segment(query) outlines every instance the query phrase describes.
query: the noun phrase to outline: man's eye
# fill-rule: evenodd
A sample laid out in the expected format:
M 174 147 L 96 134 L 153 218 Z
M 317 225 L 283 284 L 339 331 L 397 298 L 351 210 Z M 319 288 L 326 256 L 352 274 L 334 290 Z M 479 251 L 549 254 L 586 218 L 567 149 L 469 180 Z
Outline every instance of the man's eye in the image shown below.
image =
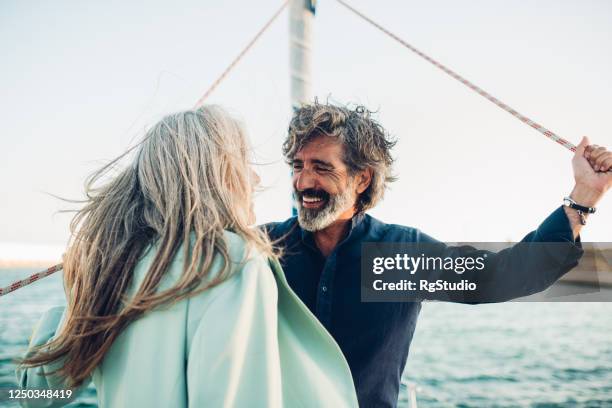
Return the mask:
M 315 169 L 319 172 L 328 172 L 331 171 L 327 168 L 318 167 Z
M 293 163 L 292 166 L 293 169 L 296 170 L 301 169 L 303 167 L 302 164 L 297 163 Z

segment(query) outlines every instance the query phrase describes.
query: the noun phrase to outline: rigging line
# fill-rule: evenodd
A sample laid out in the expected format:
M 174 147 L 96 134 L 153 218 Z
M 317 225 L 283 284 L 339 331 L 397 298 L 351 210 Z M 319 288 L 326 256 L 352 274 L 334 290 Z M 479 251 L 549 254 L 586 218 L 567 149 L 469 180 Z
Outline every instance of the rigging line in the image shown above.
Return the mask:
M 381 31 L 424 59 L 485 98 L 539 132 L 550 139 L 558 143 L 574 153 L 576 150 L 576 146 L 565 139 L 561 137 L 513 109 L 490 94 L 442 64 L 425 54 L 396 35 L 357 10 L 342 0 L 335 0 L 340 4 Z
M 20 288 L 30 284 L 38 280 L 48 276 L 62 269 L 64 264 L 58 264 L 51 267 L 46 270 L 32 275 L 25 279 L 15 282 L 8 286 L 4 288 L 0 288 L 0 296 L 2 296 L 12 292 Z
M 199 98 L 194 107 L 194 109 L 200 107 L 207 98 L 226 77 L 229 73 L 245 55 L 266 30 L 268 29 L 289 3 L 289 0 L 285 0 L 279 8 L 265 24 L 255 35 L 238 55 L 223 72 L 212 84 L 204 94 L 203 96 Z M 39 280 L 63 269 L 63 264 L 60 263 L 45 270 L 34 274 L 22 280 L 14 282 L 10 285 L 0 289 L 0 296 L 5 295 Z
M 200 99 L 195 103 L 194 109 L 200 107 L 207 98 L 225 78 L 228 74 L 237 64 L 260 37 L 271 25 L 289 3 L 289 0 L 285 0 L 278 10 L 275 13 L 256 34 L 246 46 L 215 81 L 212 84 Z

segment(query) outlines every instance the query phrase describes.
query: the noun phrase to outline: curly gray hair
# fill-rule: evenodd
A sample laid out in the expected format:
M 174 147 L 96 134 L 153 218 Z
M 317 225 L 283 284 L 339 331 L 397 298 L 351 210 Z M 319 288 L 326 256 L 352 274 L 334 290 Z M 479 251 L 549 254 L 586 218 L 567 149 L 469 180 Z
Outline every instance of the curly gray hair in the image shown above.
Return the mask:
M 343 160 L 349 170 L 349 174 L 353 175 L 368 168 L 372 170 L 372 179 L 370 185 L 357 199 L 356 208 L 358 213 L 363 212 L 373 207 L 382 199 L 388 183 L 395 181 L 396 177 L 392 173 L 392 167 L 393 159 L 390 152 L 396 143 L 387 133 L 382 126 L 371 117 L 372 112 L 363 106 L 357 106 L 353 109 L 327 103 L 323 104 L 315 100 L 315 103 L 304 105 L 296 110 L 290 122 L 287 138 L 283 144 L 283 153 L 287 162 L 291 163 L 296 153 L 312 140 L 315 136 L 325 135 L 335 138 L 344 146 L 344 155 Z

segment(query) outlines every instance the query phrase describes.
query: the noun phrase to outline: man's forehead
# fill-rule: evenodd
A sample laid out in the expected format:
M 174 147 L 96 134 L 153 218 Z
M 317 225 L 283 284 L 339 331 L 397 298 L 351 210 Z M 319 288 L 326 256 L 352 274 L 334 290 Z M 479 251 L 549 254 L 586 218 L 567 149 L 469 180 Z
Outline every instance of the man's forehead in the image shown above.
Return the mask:
M 298 159 L 307 158 L 307 156 L 326 156 L 329 158 L 337 157 L 338 161 L 342 159 L 343 147 L 342 143 L 335 138 L 325 135 L 317 135 L 307 142 L 301 149 L 296 152 L 295 158 Z

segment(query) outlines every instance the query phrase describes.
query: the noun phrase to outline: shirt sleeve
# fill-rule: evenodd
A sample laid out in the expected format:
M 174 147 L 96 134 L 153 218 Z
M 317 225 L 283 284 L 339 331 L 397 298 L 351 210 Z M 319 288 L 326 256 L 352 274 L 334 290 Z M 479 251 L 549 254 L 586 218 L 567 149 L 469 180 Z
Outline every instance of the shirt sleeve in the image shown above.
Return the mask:
M 279 351 L 277 333 L 277 289 L 273 274 L 266 260 L 262 256 L 248 262 L 228 279 L 216 287 L 203 293 L 212 297 L 193 336 L 188 357 L 187 377 L 189 401 L 189 407 L 199 407 L 203 406 L 220 407 L 246 406 L 253 407 L 280 407 L 282 403 L 282 388 Z
M 526 235 L 519 243 L 498 252 L 482 250 L 469 246 L 449 246 L 424 236 L 428 251 L 443 258 L 485 258 L 484 269 L 467 271 L 459 275 L 453 270 L 438 270 L 429 274 L 428 281 L 432 282 L 438 279 L 449 282 L 460 282 L 464 280 L 475 283 L 477 290 L 424 292 L 424 299 L 448 301 L 462 303 L 483 303 L 500 302 L 541 292 L 550 286 L 571 269 L 577 265 L 584 252 L 579 239 L 574 240 L 569 220 L 562 207 L 559 207 L 535 230 Z
M 52 363 L 40 366 L 28 368 L 18 367 L 16 373 L 18 383 L 21 389 L 50 390 L 71 390 L 71 394 L 70 398 L 41 398 L 25 399 L 21 400 L 22 407 L 41 408 L 61 407 L 73 401 L 80 392 L 89 385 L 89 380 L 76 389 L 68 387 L 65 378 L 56 374 L 49 374 L 62 367 L 62 362 L 57 361 Z M 26 356 L 31 355 L 33 347 L 41 346 L 46 344 L 54 338 L 62 325 L 65 318 L 65 307 L 54 307 L 49 310 L 43 315 L 33 331 Z
M 542 222 L 538 228 L 534 233 L 533 239 L 529 234 L 525 239 L 530 239 L 539 242 L 566 242 L 575 243 L 578 248 L 582 248 L 580 242 L 580 236 L 574 241 L 571 225 L 563 206 L 560 206 Z

